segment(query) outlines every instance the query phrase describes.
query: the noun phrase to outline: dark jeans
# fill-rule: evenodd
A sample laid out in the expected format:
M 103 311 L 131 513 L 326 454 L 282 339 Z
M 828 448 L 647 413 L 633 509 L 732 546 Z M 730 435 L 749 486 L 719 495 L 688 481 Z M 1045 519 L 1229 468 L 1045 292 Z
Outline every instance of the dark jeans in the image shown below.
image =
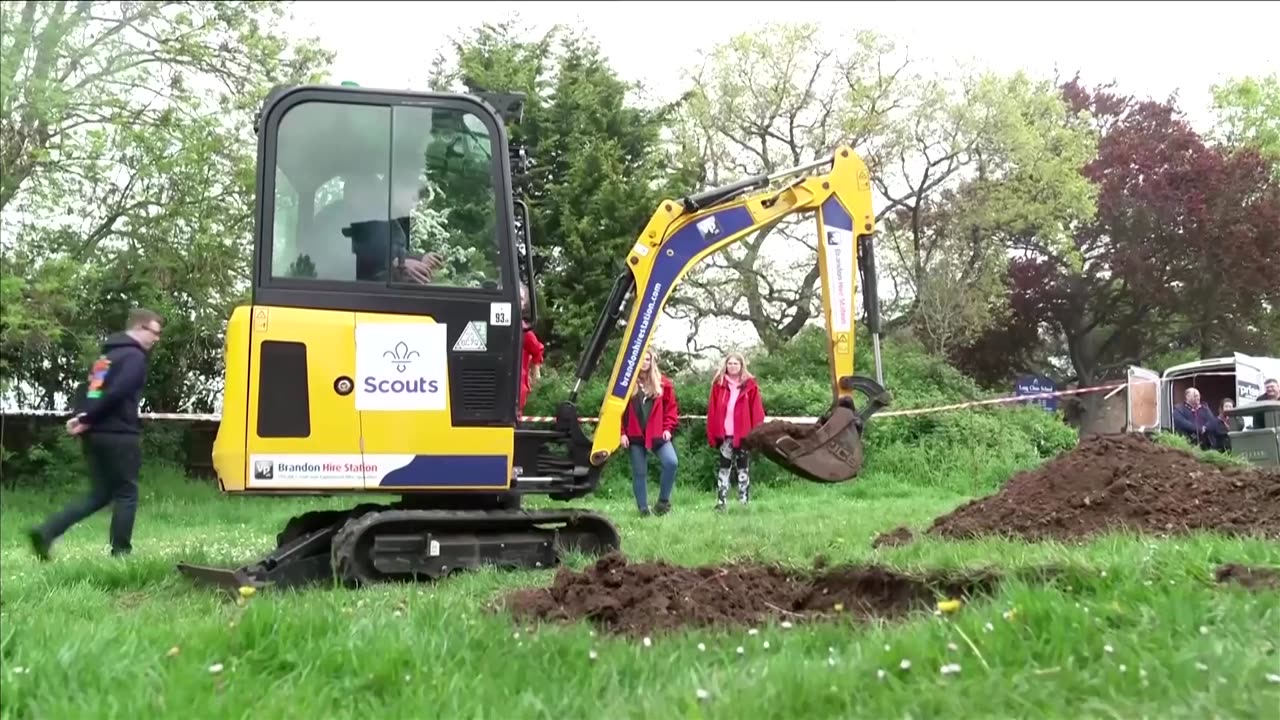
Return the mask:
M 632 440 L 629 447 L 633 478 L 633 491 L 638 507 L 643 510 L 648 508 L 647 491 L 647 451 L 642 442 Z M 673 442 L 660 442 L 652 451 L 659 458 L 661 471 L 660 478 L 659 502 L 669 502 L 673 490 L 678 462 Z
M 39 529 L 46 543 L 52 543 L 72 526 L 113 503 L 110 537 L 113 554 L 129 553 L 132 549 L 131 541 L 138 498 L 138 479 L 141 463 L 141 438 L 137 435 L 102 433 L 89 433 L 82 441 L 90 475 L 90 490 L 86 495 L 72 502 L 47 520 Z

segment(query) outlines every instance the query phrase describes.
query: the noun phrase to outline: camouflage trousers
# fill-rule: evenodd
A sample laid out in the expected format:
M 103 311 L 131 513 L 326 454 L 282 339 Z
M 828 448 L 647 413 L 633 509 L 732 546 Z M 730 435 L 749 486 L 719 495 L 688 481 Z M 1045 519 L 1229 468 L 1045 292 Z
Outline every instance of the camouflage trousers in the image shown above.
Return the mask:
M 744 504 L 748 502 L 750 490 L 749 461 L 749 451 L 744 447 L 734 448 L 732 438 L 725 438 L 719 446 L 719 460 L 717 484 L 717 505 L 723 505 L 726 501 L 731 479 L 736 477 L 739 500 Z

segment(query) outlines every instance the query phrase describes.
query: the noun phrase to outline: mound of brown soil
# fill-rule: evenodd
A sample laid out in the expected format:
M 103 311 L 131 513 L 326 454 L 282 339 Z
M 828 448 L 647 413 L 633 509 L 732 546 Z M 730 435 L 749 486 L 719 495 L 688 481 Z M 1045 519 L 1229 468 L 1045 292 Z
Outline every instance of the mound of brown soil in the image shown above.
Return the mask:
M 1280 539 L 1280 472 L 1267 469 L 1224 467 L 1202 461 L 1190 454 L 1133 434 L 1087 437 L 1076 448 L 1031 471 L 1016 474 L 997 494 L 971 502 L 935 520 L 928 534 L 955 539 L 992 535 L 1032 539 L 1079 539 L 1118 528 L 1152 534 L 1179 534 L 1194 531 L 1210 531 L 1228 535 L 1253 535 Z
M 1273 589 L 1280 589 L 1280 569 L 1247 566 L 1236 564 L 1225 564 L 1216 569 L 1215 576 L 1217 582 L 1225 584 L 1232 583 L 1240 585 L 1250 590 Z
M 585 618 L 607 632 L 638 637 L 689 627 L 739 626 L 757 624 L 770 619 L 798 622 L 821 617 L 843 616 L 857 621 L 873 618 L 899 618 L 915 610 L 932 610 L 939 599 L 971 597 L 991 593 L 1000 579 L 991 573 L 906 575 L 877 566 L 844 566 L 811 575 L 772 566 L 735 565 L 682 568 L 664 562 L 630 564 L 621 554 L 609 554 L 581 573 L 561 568 L 549 588 L 516 591 L 505 598 L 505 606 L 517 619 L 571 623 Z

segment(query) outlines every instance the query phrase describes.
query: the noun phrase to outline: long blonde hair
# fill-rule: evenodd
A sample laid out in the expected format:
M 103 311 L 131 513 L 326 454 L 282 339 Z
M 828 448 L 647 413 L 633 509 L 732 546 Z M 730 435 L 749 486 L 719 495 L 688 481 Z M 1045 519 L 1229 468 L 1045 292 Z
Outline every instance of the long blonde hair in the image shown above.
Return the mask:
M 744 355 L 738 352 L 730 352 L 724 358 L 713 380 L 713 385 L 723 382 L 727 375 L 727 365 L 730 359 L 736 359 L 740 364 L 740 382 L 744 382 L 755 377 L 749 372 L 747 361 Z
M 649 396 L 656 398 L 662 396 L 662 377 L 659 367 L 657 353 L 650 349 L 646 353 L 650 361 L 649 371 L 640 371 L 638 374 L 639 385 L 645 390 Z

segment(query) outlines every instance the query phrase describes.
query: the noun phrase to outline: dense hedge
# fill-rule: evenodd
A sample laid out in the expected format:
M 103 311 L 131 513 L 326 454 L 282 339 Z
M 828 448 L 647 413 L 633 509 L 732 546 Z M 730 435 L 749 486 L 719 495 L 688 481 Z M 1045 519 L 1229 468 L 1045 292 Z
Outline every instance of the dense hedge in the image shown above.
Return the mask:
M 1009 474 L 1075 445 L 1077 434 L 1055 415 L 1033 407 L 989 407 L 916 416 L 873 418 L 867 430 L 864 479 L 893 477 L 889 485 L 867 483 L 878 491 L 904 491 L 924 487 L 969 494 L 996 488 Z M 750 369 L 758 378 L 767 414 L 779 416 L 818 416 L 828 408 L 831 396 L 824 336 L 820 328 L 810 328 L 775 355 L 748 358 Z M 882 346 L 885 386 L 895 395 L 893 409 L 934 407 L 984 397 L 976 384 L 955 370 L 918 349 L 888 341 Z M 674 438 L 680 463 L 676 487 L 706 490 L 714 488 L 717 454 L 707 445 L 703 420 L 685 420 Z M 555 405 L 566 397 L 572 384 L 571 370 L 561 373 L 548 370 L 531 394 L 525 412 L 529 415 L 553 415 Z M 711 375 L 685 373 L 673 376 L 682 415 L 705 415 Z M 630 469 L 625 454 L 618 454 L 606 469 L 601 495 L 630 494 Z M 764 459 L 752 463 L 752 483 L 757 492 L 779 483 L 799 481 Z M 584 416 L 595 416 L 605 395 L 606 367 L 579 393 L 579 409 Z M 857 346 L 855 361 L 859 374 L 875 374 L 869 341 Z M 657 483 L 657 461 L 650 460 L 650 483 Z
M 28 418 L 14 417 L 5 420 L 4 447 L 0 452 L 0 478 L 6 488 L 39 486 L 52 488 L 70 483 L 82 484 L 87 473 L 79 442 L 65 434 L 63 420 L 56 418 Z M 183 424 L 163 421 L 145 421 L 144 425 L 143 452 L 146 463 L 154 469 L 158 466 L 166 466 L 176 472 L 181 472 L 185 462 L 187 435 Z
M 870 493 L 905 493 L 927 488 L 968 494 L 990 491 L 1011 474 L 1075 444 L 1077 434 L 1057 416 L 1036 408 L 988 407 L 915 416 L 873 418 L 865 438 L 867 458 L 862 481 Z M 780 353 L 749 358 L 750 368 L 759 380 L 766 410 L 770 415 L 817 416 L 827 409 L 830 398 L 826 349 L 822 330 L 814 328 L 801 334 Z M 982 397 L 977 385 L 958 372 L 916 348 L 889 341 L 883 344 L 885 383 L 895 398 L 890 410 L 939 406 Z M 5 454 L 4 478 L 8 486 L 80 481 L 84 471 L 77 446 L 56 424 L 38 429 L 22 450 Z M 714 488 L 716 454 L 706 443 L 704 421 L 683 420 L 675 439 L 680 464 L 676 491 Z M 163 423 L 150 423 L 145 438 L 147 463 L 183 466 L 183 430 Z M 573 368 L 548 370 L 533 391 L 525 411 L 529 415 L 553 415 L 555 405 L 568 396 Z M 682 414 L 705 415 L 711 375 L 682 371 L 673 377 Z M 578 396 L 582 415 L 594 416 L 600 407 L 613 354 L 606 352 L 602 368 Z M 630 495 L 630 469 L 625 453 L 619 453 L 606 469 L 601 495 Z M 762 458 L 752 465 L 752 480 L 758 495 L 774 485 L 798 480 Z M 859 374 L 874 374 L 869 342 L 859 343 L 855 357 Z M 651 483 L 657 483 L 657 463 L 651 462 Z

